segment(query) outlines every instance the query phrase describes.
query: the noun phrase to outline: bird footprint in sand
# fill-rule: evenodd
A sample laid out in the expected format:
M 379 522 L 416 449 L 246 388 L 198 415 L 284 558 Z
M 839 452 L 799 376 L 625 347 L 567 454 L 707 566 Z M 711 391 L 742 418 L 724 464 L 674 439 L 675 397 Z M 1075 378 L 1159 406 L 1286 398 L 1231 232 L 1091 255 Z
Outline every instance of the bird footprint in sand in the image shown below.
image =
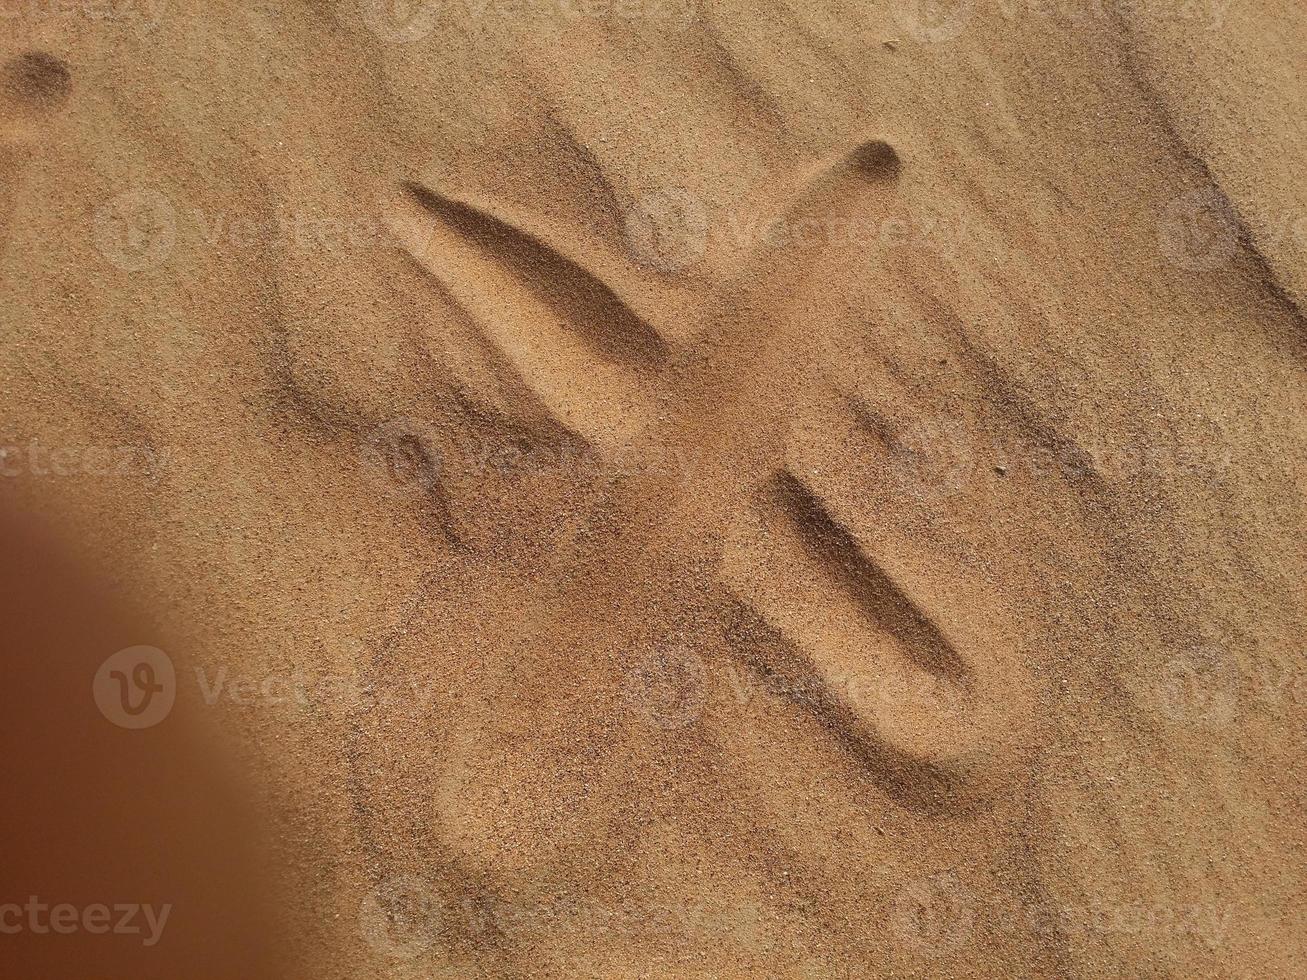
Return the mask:
M 804 701 L 905 805 L 926 808 L 984 795 L 1012 756 L 1002 732 L 1024 690 L 1012 652 L 998 623 L 975 627 L 976 616 L 942 614 L 932 592 L 926 600 L 886 561 L 869 554 L 830 498 L 807 482 L 802 466 L 791 460 L 744 507 L 725 534 L 719 575 L 736 602 L 742 657 L 760 670 L 797 669 L 820 694 Z M 388 224 L 402 246 L 460 311 L 476 343 L 506 381 L 564 431 L 601 455 L 626 444 L 656 418 L 655 405 L 670 390 L 666 370 L 675 350 L 653 325 L 581 264 L 487 207 L 408 183 L 387 211 Z M 891 190 L 903 169 L 898 153 L 885 141 L 870 140 L 818 167 L 774 213 L 773 224 L 789 227 L 851 206 L 868 187 Z M 771 235 L 763 250 L 743 257 L 750 266 L 787 261 L 785 236 Z M 994 607 L 992 597 L 976 595 L 977 606 Z M 974 650 L 989 650 L 984 664 Z

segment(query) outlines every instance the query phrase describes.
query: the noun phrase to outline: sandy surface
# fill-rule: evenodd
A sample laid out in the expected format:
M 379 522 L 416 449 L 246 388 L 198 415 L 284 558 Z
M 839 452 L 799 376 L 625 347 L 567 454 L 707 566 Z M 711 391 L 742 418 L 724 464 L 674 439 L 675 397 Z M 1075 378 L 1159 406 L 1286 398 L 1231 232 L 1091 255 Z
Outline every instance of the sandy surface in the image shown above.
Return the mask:
M 1307 485 L 1307 190 L 1303 189 L 1306 11 L 1289 0 L 1124 3 L 703 0 L 536 0 L 21 3 L 0 9 L 0 265 L 5 494 L 53 522 L 157 628 L 176 675 L 175 716 L 136 735 L 162 740 L 181 717 L 221 732 L 254 786 L 275 854 L 266 862 L 278 946 L 311 977 L 1260 977 L 1300 975 L 1304 949 L 1304 489 Z

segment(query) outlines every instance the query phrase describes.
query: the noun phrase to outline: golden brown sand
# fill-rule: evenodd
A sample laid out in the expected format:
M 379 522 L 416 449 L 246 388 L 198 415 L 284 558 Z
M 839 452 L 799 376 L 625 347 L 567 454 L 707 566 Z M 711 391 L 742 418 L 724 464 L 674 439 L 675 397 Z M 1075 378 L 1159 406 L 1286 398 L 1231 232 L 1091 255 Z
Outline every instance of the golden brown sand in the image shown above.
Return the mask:
M 264 924 L 308 977 L 1282 977 L 1302 975 L 1304 892 L 1304 489 L 1307 485 L 1307 250 L 1305 8 L 1288 0 L 888 0 L 526 0 L 215 2 L 13 0 L 0 53 L 1 326 L 6 495 L 58 527 L 123 600 L 149 611 L 177 677 L 173 716 L 132 734 L 162 740 L 184 720 L 220 732 L 253 785 L 275 849 L 261 882 L 281 896 Z

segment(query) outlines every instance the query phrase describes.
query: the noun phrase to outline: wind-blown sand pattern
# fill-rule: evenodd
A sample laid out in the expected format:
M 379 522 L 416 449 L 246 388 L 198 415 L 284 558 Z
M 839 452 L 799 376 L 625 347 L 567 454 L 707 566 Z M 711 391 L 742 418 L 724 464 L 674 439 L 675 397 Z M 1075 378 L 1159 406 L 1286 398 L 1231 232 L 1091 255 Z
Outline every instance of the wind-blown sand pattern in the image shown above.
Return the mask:
M 728 0 L 218 3 L 17 5 L 0 50 L 0 324 L 7 496 L 46 517 L 161 627 L 184 709 L 220 731 L 256 788 L 272 840 L 277 943 L 308 977 L 1289 977 L 1307 960 L 1304 846 L 1307 416 L 1307 126 L 1301 113 L 1307 10 L 1283 0 L 1081 4 Z M 127 453 L 125 466 L 90 465 L 96 450 Z

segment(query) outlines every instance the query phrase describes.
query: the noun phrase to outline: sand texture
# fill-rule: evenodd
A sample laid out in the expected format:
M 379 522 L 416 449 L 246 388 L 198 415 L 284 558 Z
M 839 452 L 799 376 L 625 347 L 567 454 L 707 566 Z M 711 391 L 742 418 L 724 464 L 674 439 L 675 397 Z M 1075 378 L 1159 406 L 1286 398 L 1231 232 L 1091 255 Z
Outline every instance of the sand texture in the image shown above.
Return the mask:
M 177 675 L 173 717 L 132 737 L 165 740 L 185 722 L 216 732 L 248 781 L 267 837 L 265 939 L 286 959 L 268 975 L 334 978 L 1304 977 L 1304 831 L 1307 419 L 1307 8 L 1291 0 L 993 0 L 284 0 L 20 2 L 0 12 L 0 366 L 6 499 L 55 527 L 150 622 Z M 139 977 L 165 962 L 142 949 Z

